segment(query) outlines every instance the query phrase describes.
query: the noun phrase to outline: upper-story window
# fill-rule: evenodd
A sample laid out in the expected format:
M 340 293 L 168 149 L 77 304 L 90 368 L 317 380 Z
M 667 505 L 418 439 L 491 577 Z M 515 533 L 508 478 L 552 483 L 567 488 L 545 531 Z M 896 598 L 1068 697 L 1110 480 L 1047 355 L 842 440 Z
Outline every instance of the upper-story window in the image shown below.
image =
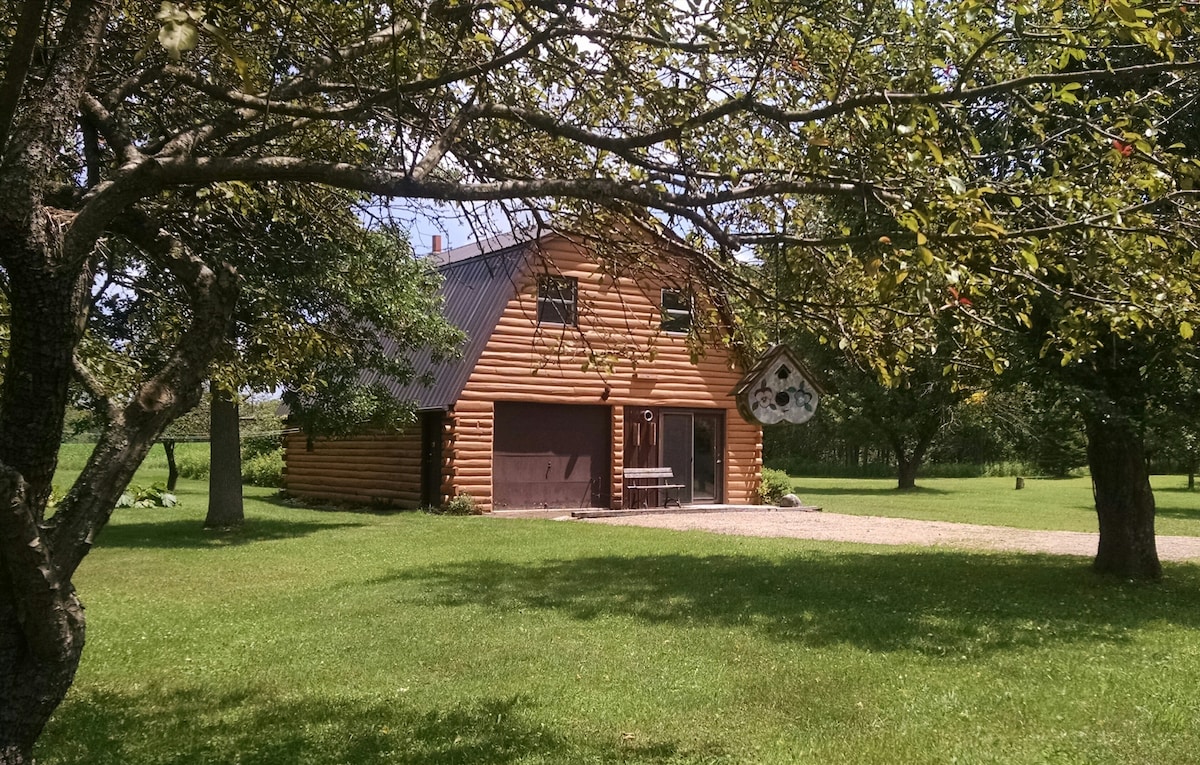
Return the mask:
M 686 333 L 690 331 L 692 319 L 692 302 L 689 295 L 681 290 L 673 289 L 662 289 L 661 294 L 661 326 L 664 332 L 681 333 Z
M 577 307 L 578 283 L 576 278 L 548 275 L 542 275 L 538 282 L 538 324 L 552 324 L 572 326 L 577 323 Z

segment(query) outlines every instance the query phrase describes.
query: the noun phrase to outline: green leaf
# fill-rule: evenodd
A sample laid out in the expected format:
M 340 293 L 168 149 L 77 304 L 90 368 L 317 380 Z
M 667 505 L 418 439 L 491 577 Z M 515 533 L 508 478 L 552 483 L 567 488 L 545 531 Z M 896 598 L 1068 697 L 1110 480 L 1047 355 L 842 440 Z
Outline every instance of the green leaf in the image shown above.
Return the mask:
M 939 165 L 943 164 L 943 156 L 939 147 L 931 141 L 926 141 L 925 143 L 935 163 Z
M 1193 327 L 1189 321 L 1182 321 L 1179 326 L 1179 332 L 1181 337 L 1186 340 L 1192 339 L 1194 332 Z
M 1108 5 L 1118 17 L 1124 22 L 1128 24 L 1136 24 L 1138 19 L 1137 12 L 1127 4 L 1121 0 L 1108 0 Z
M 175 61 L 180 61 L 182 53 L 196 48 L 198 43 L 198 28 L 189 20 L 182 22 L 168 21 L 159 29 L 158 41 L 167 52 L 170 58 Z

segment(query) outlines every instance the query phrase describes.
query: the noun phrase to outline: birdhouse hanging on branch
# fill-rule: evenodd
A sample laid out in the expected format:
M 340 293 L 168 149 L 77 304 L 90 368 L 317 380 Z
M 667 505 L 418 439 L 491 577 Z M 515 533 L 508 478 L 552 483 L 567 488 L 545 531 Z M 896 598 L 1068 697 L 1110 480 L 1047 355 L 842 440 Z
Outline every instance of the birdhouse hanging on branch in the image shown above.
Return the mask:
M 733 392 L 740 413 L 746 420 L 766 425 L 787 422 L 798 424 L 808 421 L 815 413 L 823 391 L 805 367 L 786 347 L 780 345 L 768 350 L 742 378 Z

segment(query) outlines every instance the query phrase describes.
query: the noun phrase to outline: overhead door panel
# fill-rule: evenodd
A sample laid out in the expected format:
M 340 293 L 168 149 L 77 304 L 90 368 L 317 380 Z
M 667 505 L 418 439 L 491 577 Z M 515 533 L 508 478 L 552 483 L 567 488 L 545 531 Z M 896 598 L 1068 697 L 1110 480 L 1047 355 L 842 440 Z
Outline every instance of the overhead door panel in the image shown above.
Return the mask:
M 499 508 L 600 507 L 608 505 L 610 489 L 611 408 L 604 406 L 496 402 L 494 411 L 493 482 L 494 505 Z

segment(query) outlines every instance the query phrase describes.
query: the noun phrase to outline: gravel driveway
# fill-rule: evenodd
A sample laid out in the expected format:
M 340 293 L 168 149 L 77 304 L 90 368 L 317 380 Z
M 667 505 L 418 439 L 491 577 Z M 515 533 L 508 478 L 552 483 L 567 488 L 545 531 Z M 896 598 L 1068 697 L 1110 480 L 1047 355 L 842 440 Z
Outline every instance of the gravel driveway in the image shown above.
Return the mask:
M 1085 556 L 1095 556 L 1098 534 L 1066 531 L 1037 531 L 1004 527 L 868 516 L 857 516 L 823 512 L 801 512 L 781 510 L 741 510 L 729 512 L 674 513 L 586 519 L 585 522 L 765 537 L 783 537 L 876 544 L 938 546 Z M 1162 560 L 1184 561 L 1200 559 L 1200 537 L 1157 536 L 1158 555 Z

